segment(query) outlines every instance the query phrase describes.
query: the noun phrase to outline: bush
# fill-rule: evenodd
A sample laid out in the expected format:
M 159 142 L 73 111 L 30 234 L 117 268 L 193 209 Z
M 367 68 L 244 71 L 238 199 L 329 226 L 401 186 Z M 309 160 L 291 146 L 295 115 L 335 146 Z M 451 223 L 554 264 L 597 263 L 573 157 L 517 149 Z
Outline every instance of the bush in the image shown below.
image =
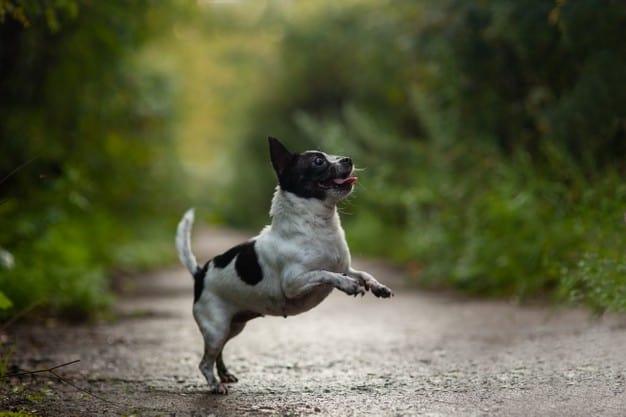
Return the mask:
M 162 226 L 160 219 L 177 207 L 177 165 L 173 152 L 171 123 L 175 90 L 167 75 L 143 64 L 138 50 L 156 25 L 161 29 L 167 20 L 152 9 L 150 1 L 122 2 L 76 1 L 57 1 L 54 6 L 42 7 L 39 3 L 1 2 L 3 20 L 0 24 L 0 141 L 0 219 L 0 246 L 13 260 L 0 268 L 0 289 L 13 303 L 12 314 L 36 303 L 53 311 L 69 313 L 73 316 L 87 314 L 102 306 L 109 299 L 108 280 L 112 266 L 121 263 L 116 248 L 134 241 L 144 226 L 149 229 Z M 168 241 L 174 225 L 168 224 Z M 126 255 L 125 265 L 134 264 Z M 151 259 L 158 262 L 160 251 Z

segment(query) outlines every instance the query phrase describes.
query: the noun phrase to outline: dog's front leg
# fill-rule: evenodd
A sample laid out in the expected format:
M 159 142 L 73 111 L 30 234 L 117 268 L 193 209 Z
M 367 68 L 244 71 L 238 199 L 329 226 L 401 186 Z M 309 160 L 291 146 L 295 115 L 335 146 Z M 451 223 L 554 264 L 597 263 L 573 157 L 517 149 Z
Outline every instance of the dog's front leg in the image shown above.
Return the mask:
M 348 271 L 347 275 L 358 280 L 362 285 L 373 293 L 377 297 L 387 298 L 393 296 L 393 292 L 386 286 L 380 283 L 370 274 L 364 271 L 360 271 L 350 267 Z
M 315 270 L 302 273 L 284 281 L 283 290 L 286 297 L 292 299 L 298 298 L 307 294 L 317 287 L 324 285 L 331 286 L 340 290 L 349 295 L 365 294 L 365 288 L 356 280 L 344 274 L 337 273 L 324 270 Z

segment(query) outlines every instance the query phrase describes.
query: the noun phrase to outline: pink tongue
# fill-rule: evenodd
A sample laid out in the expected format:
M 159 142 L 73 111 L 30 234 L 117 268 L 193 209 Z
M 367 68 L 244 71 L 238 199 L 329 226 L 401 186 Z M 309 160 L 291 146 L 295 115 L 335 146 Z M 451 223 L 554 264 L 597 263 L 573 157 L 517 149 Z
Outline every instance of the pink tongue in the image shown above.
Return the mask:
M 356 177 L 346 177 L 348 178 L 340 179 L 333 179 L 334 183 L 340 185 L 346 183 L 352 183 L 356 182 L 358 178 Z

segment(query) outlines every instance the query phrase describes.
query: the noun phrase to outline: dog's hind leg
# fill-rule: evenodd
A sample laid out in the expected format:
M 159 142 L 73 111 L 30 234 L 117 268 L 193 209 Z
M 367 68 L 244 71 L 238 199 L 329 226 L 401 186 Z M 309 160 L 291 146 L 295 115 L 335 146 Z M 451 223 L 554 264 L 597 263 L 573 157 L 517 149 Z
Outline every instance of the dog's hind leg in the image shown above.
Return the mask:
M 228 371 L 223 361 L 222 354 L 221 350 L 217 357 L 216 361 L 216 365 L 219 378 L 222 383 L 233 383 L 238 382 L 238 378 L 234 375 Z
M 218 381 L 214 374 L 214 366 L 216 359 L 221 353 L 222 343 L 218 343 L 205 339 L 205 346 L 204 353 L 199 366 L 200 370 L 205 377 L 209 386 L 211 393 L 218 394 L 227 394 L 228 390 L 224 384 Z
M 214 311 L 212 315 L 207 311 L 201 312 L 206 314 L 196 314 L 199 312 L 194 308 L 194 314 L 197 320 L 198 326 L 204 340 L 204 353 L 199 365 L 199 369 L 205 377 L 209 386 L 210 391 L 215 394 L 227 394 L 227 388 L 223 383 L 219 382 L 214 373 L 214 367 L 225 342 L 228 338 L 230 330 L 229 321 L 223 320 L 221 315 Z M 211 318 L 219 318 L 217 320 Z
M 228 371 L 224 363 L 222 355 L 223 350 L 223 345 L 216 359 L 216 366 L 217 370 L 221 383 L 234 383 L 238 381 L 237 377 Z M 235 322 L 231 322 L 230 331 L 227 339 L 224 344 L 229 340 L 237 335 L 242 331 L 245 326 L 245 322 Z

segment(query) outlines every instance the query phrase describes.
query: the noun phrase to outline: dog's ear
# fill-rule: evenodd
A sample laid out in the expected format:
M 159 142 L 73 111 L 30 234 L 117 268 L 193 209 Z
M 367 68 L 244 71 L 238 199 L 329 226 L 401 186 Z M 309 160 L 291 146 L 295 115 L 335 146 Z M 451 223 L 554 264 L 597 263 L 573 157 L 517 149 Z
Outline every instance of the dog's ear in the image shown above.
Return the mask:
M 268 137 L 271 161 L 274 169 L 279 179 L 293 158 L 293 154 L 289 152 L 285 146 L 277 139 L 273 137 Z

